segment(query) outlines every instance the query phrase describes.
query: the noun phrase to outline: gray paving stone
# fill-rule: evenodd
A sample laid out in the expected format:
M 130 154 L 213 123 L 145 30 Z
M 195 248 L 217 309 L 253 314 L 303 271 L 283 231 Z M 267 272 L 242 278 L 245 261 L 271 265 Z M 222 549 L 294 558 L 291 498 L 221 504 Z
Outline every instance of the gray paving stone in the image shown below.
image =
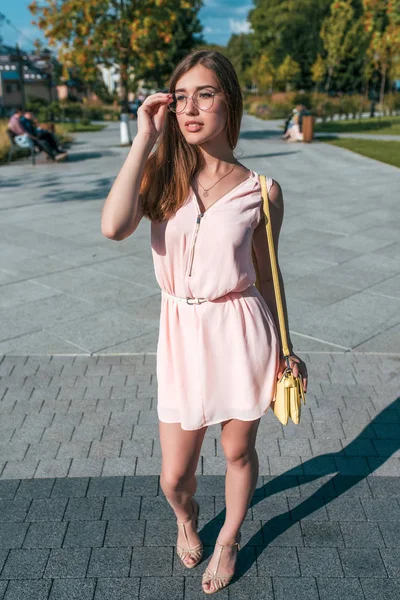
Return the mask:
M 21 548 L 28 528 L 28 524 L 23 523 L 9 522 L 0 523 L 0 549 Z
M 29 509 L 31 502 L 29 499 L 20 498 L 22 499 L 8 500 L 0 500 L 0 522 L 13 522 L 24 521 Z
M 363 498 L 361 501 L 368 520 L 375 521 L 391 521 L 400 522 L 400 506 L 399 504 L 388 499 L 373 499 Z
M 68 524 L 68 529 L 64 539 L 63 545 L 65 548 L 100 547 L 103 545 L 106 527 L 106 523 L 99 521 L 70 521 Z
M 68 505 L 64 516 L 64 520 L 73 520 L 77 521 L 86 520 L 97 520 L 101 518 L 105 498 L 69 498 Z
M 344 578 L 318 577 L 317 580 L 317 584 L 320 600 L 364 600 L 363 591 L 359 579 L 355 578 Z
M 257 564 L 258 574 L 263 577 L 268 576 L 297 577 L 296 578 L 300 577 L 300 570 L 296 548 L 292 547 L 287 547 L 273 546 L 275 547 L 261 548 L 257 548 Z
M 53 521 L 48 522 L 31 523 L 24 542 L 24 548 L 61 548 L 67 526 L 67 523 L 61 523 Z
M 172 600 L 181 600 L 184 596 L 184 577 L 147 577 L 142 579 L 140 589 L 140 600 L 151 600 L 155 598 L 159 598 L 163 596 Z
M 365 513 L 362 506 L 359 498 L 352 498 L 338 497 L 336 498 L 325 498 L 327 511 L 330 519 L 336 521 L 365 521 L 366 519 Z
M 383 537 L 385 542 L 386 547 L 391 548 L 396 548 L 400 547 L 400 522 L 387 521 L 389 522 L 379 521 L 378 526 Z
M 107 523 L 107 530 L 104 542 L 104 547 L 121 547 L 142 546 L 144 537 L 145 526 L 146 524 L 146 539 L 151 539 L 151 531 L 157 528 L 158 536 L 158 541 L 156 545 L 166 545 L 163 540 L 166 539 L 162 536 L 162 532 L 165 527 L 165 523 L 157 522 L 158 527 L 155 528 L 153 523 L 136 520 L 112 520 Z M 145 545 L 152 545 L 148 543 Z M 175 537 L 174 544 L 176 541 Z M 151 526 L 149 531 L 150 524 Z
M 124 477 L 120 476 L 110 476 L 112 477 L 91 478 L 87 494 L 88 497 L 105 496 L 121 496 L 124 483 Z
M 304 520 L 301 524 L 305 546 L 312 547 L 344 547 L 344 541 L 341 529 L 338 522 L 324 521 L 320 522 L 316 521 L 310 521 Z
M 50 600 L 93 600 L 95 591 L 96 581 L 93 579 L 59 579 L 54 581 L 49 599 Z
M 387 576 L 385 567 L 378 548 L 339 548 L 338 550 L 345 576 L 348 577 L 383 577 Z
M 273 600 L 274 596 L 273 594 L 272 581 L 272 577 L 243 577 L 238 579 L 234 578 L 230 583 L 228 592 L 229 598 L 232 598 L 236 600 L 246 600 L 248 597 L 253 598 L 253 597 L 261 600 Z
M 9 582 L 6 595 L 5 596 L 5 600 L 21 600 L 22 598 L 25 600 L 47 600 L 51 586 L 51 581 L 41 580 L 14 580 Z M 1 599 L 1 592 L 0 597 Z
M 69 477 L 67 478 L 59 478 L 56 480 L 51 494 L 52 498 L 59 497 L 84 497 L 88 489 L 89 482 L 89 478 L 77 478 Z
M 95 596 L 95 600 L 125 600 L 128 598 L 131 600 L 138 600 L 139 596 L 139 588 L 143 584 L 138 577 L 134 578 L 104 578 L 98 579 Z
M 288 499 L 291 518 L 295 521 L 302 520 L 313 520 L 320 521 L 329 520 L 328 514 L 321 497 L 304 498 L 293 498 L 289 497 Z
M 132 554 L 130 577 L 141 576 L 141 577 L 154 576 L 154 572 L 161 576 L 172 576 L 172 548 L 164 548 L 162 553 L 155 553 L 153 547 L 134 547 Z
M 382 600 L 397 600 L 400 595 L 400 579 L 366 578 L 359 578 L 364 594 L 365 600 L 374 600 L 378 598 Z
M 41 498 L 48 498 L 52 491 L 55 481 L 54 479 L 50 478 L 48 479 L 30 479 L 22 480 L 20 484 L 16 493 L 16 498 L 24 498 L 28 499 Z
M 265 546 L 270 546 L 303 547 L 304 545 L 302 532 L 299 523 L 294 523 L 287 515 L 281 515 L 283 516 L 276 517 L 269 521 L 261 521 L 262 531 Z
M 126 548 L 121 547 L 117 548 L 96 548 L 92 550 L 88 573 L 88 577 L 126 577 L 129 575 L 132 550 L 131 548 Z
M 315 547 L 313 548 L 307 547 L 298 552 L 300 565 L 301 575 L 307 577 L 315 577 L 324 576 L 328 571 L 331 577 L 343 577 L 343 573 L 337 548 L 322 548 Z
M 71 467 L 69 473 L 69 477 L 93 477 L 100 476 L 103 469 L 104 459 L 74 458 L 72 461 Z
M 35 473 L 35 478 L 60 477 L 67 477 L 71 464 L 71 459 L 60 459 L 58 460 L 54 459 L 40 460 L 37 469 Z
M 5 466 L 1 474 L 1 479 L 20 479 L 29 478 L 33 477 L 37 467 L 39 461 L 35 459 L 31 460 L 26 459 L 22 461 L 8 461 Z
M 106 520 L 122 520 L 137 519 L 139 518 L 140 502 L 140 498 L 133 496 L 125 496 L 123 497 L 112 497 L 106 498 L 102 518 Z
M 298 578 L 277 576 L 273 578 L 273 589 L 274 587 L 275 600 L 319 600 L 318 592 L 315 578 L 311 577 L 304 577 Z
M 32 522 L 37 521 L 61 521 L 65 513 L 68 500 L 64 498 L 51 498 L 49 499 L 34 499 L 31 505 L 27 516 L 27 520 Z
M 55 549 L 52 549 L 50 555 L 44 575 L 45 578 L 80 578 L 86 576 L 87 569 L 91 552 L 90 548 L 59 548 Z
M 72 442 L 61 442 L 57 455 L 57 459 L 61 459 L 74 458 L 72 459 L 81 458 L 87 458 L 89 453 L 90 447 L 90 442 L 79 442 L 76 441 Z
M 157 496 L 159 487 L 159 476 L 155 475 L 149 475 L 145 476 L 137 475 L 133 477 L 125 477 L 124 482 L 123 495 Z
M 345 541 L 346 547 L 359 547 L 363 548 L 384 546 L 384 541 L 377 523 L 363 522 L 343 522 L 339 524 Z
M 16 493 L 19 486 L 19 481 L 17 480 L 3 480 L 5 481 L 0 480 L 0 500 L 2 500 L 13 499 Z
M 400 548 L 394 548 L 388 549 L 384 548 L 380 548 L 380 552 L 387 571 L 389 576 L 390 577 L 399 579 L 400 573 Z
M 132 476 L 135 474 L 137 462 L 137 458 L 105 458 L 103 468 L 102 475 L 107 476 L 117 475 L 124 476 Z
M 43 575 L 48 558 L 50 550 L 46 549 L 12 549 L 10 552 L 6 561 L 0 577 L 2 579 L 40 579 Z

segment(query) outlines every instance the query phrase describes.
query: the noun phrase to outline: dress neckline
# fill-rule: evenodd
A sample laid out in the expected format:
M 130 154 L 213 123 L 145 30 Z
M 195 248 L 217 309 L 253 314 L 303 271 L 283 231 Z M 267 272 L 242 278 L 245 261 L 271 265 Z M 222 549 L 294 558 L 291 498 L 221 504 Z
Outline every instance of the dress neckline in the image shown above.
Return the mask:
M 202 212 L 200 209 L 198 202 L 197 197 L 192 187 L 193 186 L 190 186 L 198 211 L 198 213 L 203 214 L 203 215 L 211 209 L 214 205 L 218 203 L 226 196 L 233 191 L 234 191 L 239 188 L 248 181 L 255 176 L 256 176 L 255 172 L 250 169 L 249 170 L 249 174 L 247 178 L 237 184 L 221 196 L 207 208 Z

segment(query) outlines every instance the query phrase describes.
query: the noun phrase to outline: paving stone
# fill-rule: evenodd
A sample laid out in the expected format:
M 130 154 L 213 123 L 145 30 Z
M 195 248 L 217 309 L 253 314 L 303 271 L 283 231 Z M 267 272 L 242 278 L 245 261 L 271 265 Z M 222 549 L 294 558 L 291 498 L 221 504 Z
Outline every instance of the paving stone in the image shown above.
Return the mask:
M 155 553 L 153 547 L 135 547 L 133 550 L 132 557 L 130 577 L 141 576 L 141 577 L 152 576 L 156 573 L 160 576 L 172 576 L 172 548 L 164 548 L 162 552 Z
M 384 541 L 377 523 L 365 522 L 341 522 L 340 526 L 345 542 L 346 547 L 359 547 L 363 548 L 384 546 Z
M 40 579 L 43 575 L 48 558 L 50 550 L 46 549 L 12 549 L 9 554 L 0 577 L 2 579 Z
M 397 600 L 400 596 L 400 579 L 366 578 L 360 578 L 360 582 L 364 593 L 365 600 L 375 600 L 379 597 L 379 600 Z
M 273 577 L 273 589 L 274 587 L 275 600 L 319 600 L 318 592 L 315 578 L 311 577 L 300 577 L 302 578 L 275 576 L 277 577 Z
M 142 579 L 140 589 L 140 600 L 152 600 L 155 598 L 159 598 L 163 596 L 171 600 L 181 600 L 184 596 L 184 577 L 147 577 Z
M 348 577 L 386 577 L 386 570 L 379 551 L 378 548 L 362 548 L 339 548 L 338 550 L 345 576 Z
M 61 521 L 65 512 L 68 500 L 64 498 L 52 498 L 48 499 L 33 499 L 27 518 L 27 521 Z
M 104 504 L 104 498 L 69 498 L 68 505 L 64 516 L 64 520 L 73 520 L 77 521 L 84 520 L 97 520 L 101 518 Z
M 93 459 L 85 458 L 87 459 L 73 458 L 69 474 L 70 477 L 91 477 L 100 476 L 103 468 L 104 459 Z
M 36 478 L 59 477 L 66 477 L 69 471 L 71 463 L 71 459 L 62 459 L 58 460 L 54 459 L 47 460 L 40 460 L 35 475 Z
M 51 478 L 47 479 L 32 479 L 22 480 L 20 484 L 16 493 L 16 498 L 36 499 L 43 498 L 49 498 L 50 495 L 55 482 L 55 480 Z
M 400 522 L 387 521 L 389 522 L 379 521 L 378 526 L 383 537 L 385 542 L 386 547 L 391 548 L 396 548 L 400 547 Z
M 71 458 L 75 459 L 80 458 L 84 459 L 88 457 L 89 452 L 90 448 L 90 442 L 79 442 L 76 441 L 72 442 L 61 442 L 57 455 L 57 459 L 66 459 Z
M 368 484 L 375 498 L 387 498 L 400 497 L 400 478 L 395 478 L 388 476 L 381 476 L 377 477 L 368 477 Z
M 24 548 L 61 548 L 67 526 L 67 523 L 61 523 L 54 521 L 47 522 L 31 523 L 24 542 Z
M 324 494 L 331 496 L 337 495 L 343 498 L 350 498 L 354 497 L 363 498 L 372 498 L 371 488 L 369 484 L 371 477 L 357 476 L 348 476 L 336 475 L 332 480 L 335 491 L 335 494 Z
M 117 475 L 124 476 L 133 476 L 136 470 L 137 458 L 105 458 L 102 475 L 107 476 Z
M 390 577 L 400 579 L 400 548 L 390 548 L 392 549 L 381 548 L 380 551 L 382 558 L 389 576 Z
M 247 600 L 247 598 L 257 598 L 257 600 L 273 600 L 274 598 L 272 584 L 272 577 L 243 577 L 238 579 L 234 578 L 230 583 L 228 592 L 229 598 L 236 600 Z
M 359 579 L 355 578 L 345 578 L 317 577 L 317 584 L 320 600 L 364 600 L 364 597 L 361 585 Z
M 121 496 L 124 483 L 124 477 L 120 476 L 109 476 L 111 477 L 91 478 L 89 486 L 87 493 L 87 497 L 106 496 Z
M 102 547 L 106 528 L 106 523 L 101 521 L 70 521 L 68 524 L 68 529 L 63 544 L 64 548 L 98 547 Z
M 28 528 L 28 525 L 24 523 L 8 522 L 2 522 L 0 525 L 0 549 L 21 548 Z
M 282 546 L 295 547 L 293 546 L 303 547 L 304 545 L 302 532 L 299 523 L 295 523 L 285 514 L 268 521 L 261 521 L 264 543 L 267 546 Z
M 326 497 L 325 499 L 327 511 L 330 519 L 334 521 L 365 521 L 366 519 L 365 513 L 362 506 L 359 498 L 350 498 L 340 497 L 332 498 Z
M 300 495 L 299 478 L 304 479 L 306 476 L 290 476 L 282 475 L 276 476 L 272 475 L 266 476 L 262 476 L 265 497 L 268 497 L 281 495 L 294 497 Z M 221 485 L 224 486 L 224 478 L 221 478 Z M 307 481 L 311 479 L 307 476 Z
M 93 548 L 88 571 L 88 577 L 126 577 L 129 575 L 132 550 L 131 548 L 126 548 L 121 547 L 117 548 Z
M 51 581 L 41 580 L 14 580 L 9 582 L 6 595 L 4 596 L 5 600 L 21 600 L 22 598 L 25 600 L 47 600 L 51 586 Z M 1 592 L 0 597 L 1 599 Z
M 98 579 L 95 596 L 95 600 L 128 600 L 138 600 L 139 596 L 139 587 L 143 587 L 144 580 L 140 581 L 138 577 L 134 578 L 104 578 Z
M 300 577 L 300 569 L 296 549 L 297 548 L 273 546 L 275 547 L 260 548 L 256 548 L 257 554 L 257 564 L 258 574 L 263 577 L 268 576 L 273 576 L 277 575 L 291 577 Z
M 122 497 L 112 497 L 106 498 L 102 518 L 108 520 L 122 520 L 137 519 L 139 518 L 140 498 L 133 496 Z
M 55 482 L 55 484 L 52 490 L 52 498 L 59 497 L 84 497 L 87 491 L 89 483 L 89 478 L 76 478 L 71 477 L 67 478 L 58 478 Z
M 4 469 L 1 474 L 1 479 L 22 479 L 29 478 L 33 477 L 37 467 L 39 461 L 35 459 L 26 459 L 22 461 L 8 461 L 6 464 Z
M 289 508 L 288 503 L 286 497 L 274 497 L 270 498 L 253 498 L 250 504 L 252 515 L 254 519 L 263 519 L 272 518 L 278 515 L 288 513 Z
M 289 497 L 288 499 L 291 518 L 295 521 L 304 520 L 316 520 L 318 521 L 329 520 L 328 514 L 325 506 L 323 502 L 323 497 L 315 497 L 302 499 Z
M 121 547 L 142 546 L 144 537 L 145 525 L 145 521 L 133 520 L 112 520 L 107 523 L 107 530 L 104 545 L 106 547 Z M 158 533 L 159 545 L 163 539 L 162 531 L 165 526 L 163 522 L 157 522 L 158 526 L 154 528 L 154 523 L 152 529 L 150 530 L 157 529 Z M 146 536 L 151 536 L 149 529 L 150 522 L 146 522 Z M 176 530 L 175 533 L 175 537 L 174 544 L 176 541 Z
M 341 529 L 338 522 L 328 521 L 324 521 L 320 522 L 316 521 L 311 521 L 304 520 L 301 524 L 301 528 L 303 533 L 304 545 L 310 547 L 344 547 L 344 541 Z
M 45 578 L 78 578 L 85 577 L 91 552 L 90 548 L 58 548 L 52 550 L 48 561 L 44 575 Z
M 19 480 L 13 479 L 15 480 L 0 480 L 0 500 L 4 500 L 13 499 L 17 491 L 20 484 Z
M 155 475 L 136 475 L 133 477 L 126 476 L 124 480 L 123 495 L 155 496 L 158 494 L 159 484 L 159 476 Z
M 93 600 L 95 591 L 96 581 L 93 579 L 60 579 L 54 581 L 49 599 L 50 600 Z
M 330 576 L 335 577 L 342 577 L 343 573 L 337 548 L 330 548 L 306 547 L 299 552 L 299 558 L 301 574 L 304 577 L 317 577 L 322 576 L 329 572 Z
M 377 499 L 362 498 L 361 502 L 368 520 L 375 521 L 391 521 L 400 522 L 400 505 L 390 499 L 385 499 L 381 498 Z
M 8 500 L 0 500 L 0 522 L 13 522 L 24 521 L 29 509 L 31 502 L 29 499 L 20 498 L 22 499 Z

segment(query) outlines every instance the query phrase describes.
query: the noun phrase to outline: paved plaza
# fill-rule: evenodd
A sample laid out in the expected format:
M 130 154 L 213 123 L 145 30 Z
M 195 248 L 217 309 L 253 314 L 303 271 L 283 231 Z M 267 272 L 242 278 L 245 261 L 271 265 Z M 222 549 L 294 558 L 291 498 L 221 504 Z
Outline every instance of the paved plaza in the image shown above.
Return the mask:
M 118 146 L 119 124 L 111 123 L 103 132 L 77 134 L 68 162 L 55 164 L 40 160 L 34 168 L 27 159 L 0 168 L 0 600 L 194 600 L 205 597 L 200 581 L 224 518 L 224 477 L 226 466 L 220 442 L 220 425 L 208 427 L 198 464 L 196 497 L 200 504 L 199 533 L 206 547 L 202 562 L 193 570 L 184 569 L 175 553 L 176 521 L 160 487 L 161 452 L 158 438 L 156 359 L 160 297 L 152 266 L 149 221 L 143 220 L 135 234 L 122 242 L 107 240 L 100 232 L 101 207 L 128 150 Z M 308 363 L 309 390 L 300 425 L 282 426 L 269 411 L 261 420 L 257 442 L 260 469 L 258 485 L 244 523 L 235 579 L 219 598 L 270 600 L 400 600 L 400 316 L 399 169 L 324 143 L 286 144 L 276 123 L 245 116 L 236 157 L 255 172 L 268 174 L 281 182 L 286 202 L 279 253 L 286 291 L 293 348 Z

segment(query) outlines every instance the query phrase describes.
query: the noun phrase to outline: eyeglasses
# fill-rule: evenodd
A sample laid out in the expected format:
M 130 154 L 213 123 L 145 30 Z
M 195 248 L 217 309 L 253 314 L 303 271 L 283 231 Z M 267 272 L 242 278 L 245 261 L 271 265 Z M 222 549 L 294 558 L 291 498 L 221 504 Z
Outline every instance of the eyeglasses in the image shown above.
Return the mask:
M 186 95 L 182 93 L 173 94 L 173 103 L 168 104 L 168 108 L 173 112 L 178 114 L 183 112 L 186 108 L 188 98 L 192 98 L 194 103 L 199 109 L 204 111 L 208 110 L 213 106 L 214 100 L 215 95 L 221 92 L 215 92 L 198 90 L 192 95 Z

